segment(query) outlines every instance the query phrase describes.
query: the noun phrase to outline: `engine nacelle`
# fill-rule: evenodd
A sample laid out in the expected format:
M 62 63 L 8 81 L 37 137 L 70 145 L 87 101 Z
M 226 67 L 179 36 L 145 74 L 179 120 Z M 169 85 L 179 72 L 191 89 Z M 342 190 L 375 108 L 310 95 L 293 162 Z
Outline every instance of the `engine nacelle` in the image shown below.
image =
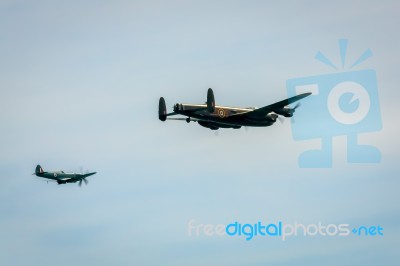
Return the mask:
M 292 117 L 295 110 L 296 109 L 292 109 L 288 107 L 284 107 L 279 109 L 274 109 L 274 112 L 285 117 Z
M 278 115 L 273 113 L 268 113 L 270 114 L 266 114 L 268 115 L 266 116 L 268 120 L 272 121 L 270 122 L 275 122 L 278 117 Z

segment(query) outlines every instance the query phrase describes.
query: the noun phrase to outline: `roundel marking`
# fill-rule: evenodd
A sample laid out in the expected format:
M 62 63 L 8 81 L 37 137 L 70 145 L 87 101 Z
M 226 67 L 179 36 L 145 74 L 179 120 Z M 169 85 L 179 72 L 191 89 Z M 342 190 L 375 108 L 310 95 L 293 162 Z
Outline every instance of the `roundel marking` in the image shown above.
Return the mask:
M 225 117 L 225 113 L 223 109 L 219 109 L 218 111 L 218 115 L 222 118 Z

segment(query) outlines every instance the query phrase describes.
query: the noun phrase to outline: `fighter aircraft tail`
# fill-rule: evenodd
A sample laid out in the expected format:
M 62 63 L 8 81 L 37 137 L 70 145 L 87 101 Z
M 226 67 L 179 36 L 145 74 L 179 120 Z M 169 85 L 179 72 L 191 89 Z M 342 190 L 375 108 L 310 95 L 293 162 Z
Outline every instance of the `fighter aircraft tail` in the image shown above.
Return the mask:
M 209 87 L 207 94 L 207 108 L 208 112 L 213 113 L 215 110 L 215 100 L 213 90 L 210 88 Z
M 36 176 L 38 174 L 43 174 L 44 173 L 43 168 L 39 165 L 37 165 L 35 171 Z

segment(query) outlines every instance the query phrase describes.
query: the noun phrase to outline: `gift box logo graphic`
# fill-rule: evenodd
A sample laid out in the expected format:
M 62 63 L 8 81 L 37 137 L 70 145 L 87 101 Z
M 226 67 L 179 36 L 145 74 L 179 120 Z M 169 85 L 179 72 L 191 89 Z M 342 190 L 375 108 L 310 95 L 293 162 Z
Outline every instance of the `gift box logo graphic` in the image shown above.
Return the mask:
M 342 71 L 331 74 L 297 78 L 287 80 L 287 91 L 289 97 L 306 92 L 312 92 L 312 95 L 303 100 L 304 104 L 299 109 L 291 126 L 294 140 L 302 140 L 321 139 L 321 148 L 316 150 L 309 150 L 301 153 L 298 160 L 300 168 L 327 168 L 332 167 L 332 137 L 347 135 L 347 163 L 379 163 L 381 159 L 380 151 L 376 147 L 368 145 L 359 145 L 358 140 L 358 134 L 377 131 L 382 128 L 382 124 L 379 103 L 376 74 L 373 69 L 359 70 L 351 70 L 373 55 L 369 48 L 345 71 L 347 46 L 349 40 L 341 39 L 339 43 Z M 339 68 L 322 53 L 318 52 L 315 58 L 336 70 Z

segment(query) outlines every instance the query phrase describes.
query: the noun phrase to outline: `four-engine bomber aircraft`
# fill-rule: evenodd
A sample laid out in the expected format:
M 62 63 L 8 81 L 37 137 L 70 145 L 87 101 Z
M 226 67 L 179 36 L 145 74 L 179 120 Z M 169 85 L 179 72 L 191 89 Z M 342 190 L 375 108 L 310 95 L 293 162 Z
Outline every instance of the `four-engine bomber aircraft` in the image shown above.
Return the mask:
M 87 185 L 89 183 L 86 179 L 86 177 L 96 174 L 96 172 L 86 173 L 85 174 L 81 173 L 66 173 L 63 171 L 59 171 L 47 172 L 43 171 L 42 167 L 39 165 L 37 165 L 35 171 L 34 175 L 35 175 L 39 177 L 50 179 L 56 181 L 58 184 L 62 184 L 79 182 L 79 186 L 81 186 L 83 180 Z
M 192 121 L 197 122 L 202 126 L 213 130 L 217 130 L 220 128 L 229 128 L 238 129 L 243 126 L 264 127 L 274 124 L 279 115 L 286 117 L 292 117 L 295 111 L 300 105 L 299 103 L 291 109 L 288 105 L 300 100 L 312 94 L 310 93 L 304 93 L 258 109 L 254 107 L 246 108 L 237 108 L 221 106 L 216 106 L 213 90 L 209 87 L 207 95 L 207 100 L 206 104 L 188 104 L 178 103 L 174 105 L 172 113 L 167 113 L 165 101 L 163 97 L 160 98 L 159 103 L 159 119 L 162 121 L 166 121 L 168 116 L 177 115 L 183 115 L 188 117 L 186 118 L 168 118 L 168 120 L 183 120 L 189 123 Z

